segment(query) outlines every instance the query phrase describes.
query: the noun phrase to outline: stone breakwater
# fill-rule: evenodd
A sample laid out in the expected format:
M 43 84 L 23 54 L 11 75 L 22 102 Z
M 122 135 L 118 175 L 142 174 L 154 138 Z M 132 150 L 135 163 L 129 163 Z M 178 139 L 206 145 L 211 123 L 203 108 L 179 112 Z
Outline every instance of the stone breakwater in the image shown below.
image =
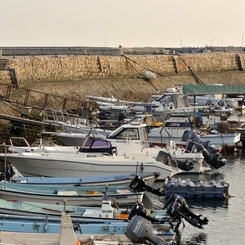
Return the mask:
M 223 53 L 212 53 L 208 54 L 174 55 L 157 55 L 135 56 L 88 56 L 84 55 L 80 56 L 55 56 L 57 57 L 41 56 L 16 58 L 9 60 L 7 67 L 15 69 L 18 81 L 22 83 L 34 81 L 55 81 L 80 79 L 84 78 L 129 77 L 136 77 L 148 70 L 160 75 L 175 74 L 185 74 L 190 72 L 188 68 L 189 66 L 194 73 L 210 72 L 239 71 L 245 70 L 245 54 Z
M 195 84 L 196 80 L 192 73 L 198 77 L 203 83 L 208 84 L 220 83 L 227 84 L 244 84 L 245 80 L 244 74 L 245 64 L 245 53 L 235 53 L 216 52 L 212 53 L 207 53 L 172 55 L 131 55 L 127 56 L 123 55 L 115 56 L 98 55 L 44 56 L 25 56 L 8 59 L 5 68 L 15 71 L 15 74 L 20 87 L 27 87 L 34 90 L 50 93 L 55 93 L 64 96 L 71 97 L 71 94 L 78 94 L 84 99 L 86 94 L 102 96 L 109 96 L 113 95 L 121 98 L 135 100 L 148 98 L 149 95 L 157 91 L 164 92 L 167 88 L 187 84 Z M 11 77 L 7 70 L 0 70 L 0 83 L 11 83 Z M 155 79 L 147 79 L 145 71 L 149 71 L 157 75 Z

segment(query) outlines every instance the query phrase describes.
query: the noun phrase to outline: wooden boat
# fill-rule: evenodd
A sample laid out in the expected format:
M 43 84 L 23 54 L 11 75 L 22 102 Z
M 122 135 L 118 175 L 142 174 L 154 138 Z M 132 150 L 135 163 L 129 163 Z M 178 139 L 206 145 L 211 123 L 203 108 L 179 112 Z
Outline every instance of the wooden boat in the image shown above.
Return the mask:
M 24 201 L 40 203 L 55 204 L 63 205 L 63 200 L 65 199 L 69 205 L 81 205 L 86 206 L 101 205 L 102 198 L 105 194 L 120 204 L 125 204 L 138 202 L 142 203 L 144 192 L 137 193 L 133 192 L 128 186 L 73 186 L 49 185 L 50 186 L 45 185 L 23 184 L 19 183 L 1 182 L 0 185 L 0 195 L 2 199 L 20 201 Z
M 193 181 L 189 179 L 183 180 L 180 178 L 176 179 L 174 178 L 170 178 L 172 179 L 167 178 L 164 184 L 163 190 L 166 196 L 166 198 L 170 197 L 173 194 L 177 194 L 185 198 L 208 199 L 226 199 L 229 195 L 229 184 L 225 182 L 217 182 L 213 180 L 211 181 L 202 181 L 204 180 Z

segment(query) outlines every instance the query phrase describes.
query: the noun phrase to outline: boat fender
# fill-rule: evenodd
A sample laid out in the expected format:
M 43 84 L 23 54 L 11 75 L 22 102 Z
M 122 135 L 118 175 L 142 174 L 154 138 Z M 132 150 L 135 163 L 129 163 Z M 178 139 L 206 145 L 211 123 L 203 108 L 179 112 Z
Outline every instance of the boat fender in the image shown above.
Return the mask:
M 78 240 L 76 241 L 76 245 L 82 245 L 82 242 Z

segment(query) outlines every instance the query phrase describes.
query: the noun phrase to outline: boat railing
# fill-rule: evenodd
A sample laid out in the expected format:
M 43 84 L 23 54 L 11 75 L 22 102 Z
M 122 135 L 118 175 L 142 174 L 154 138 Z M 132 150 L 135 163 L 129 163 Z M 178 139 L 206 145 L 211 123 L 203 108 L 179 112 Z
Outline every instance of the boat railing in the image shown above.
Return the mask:
M 23 137 L 10 137 L 9 142 L 10 140 L 10 145 L 8 149 L 9 151 L 13 153 L 22 152 L 31 152 L 40 150 L 41 151 L 45 153 L 46 153 L 50 152 L 44 147 L 51 147 L 57 150 L 56 145 L 54 142 L 50 141 L 44 141 L 41 139 L 38 141 L 33 142 L 30 146 L 29 142 Z M 16 144 L 17 142 L 17 146 Z
M 12 153 L 16 153 L 15 148 L 16 150 L 16 145 L 14 144 L 14 140 L 16 144 L 17 141 L 21 146 L 26 147 L 26 149 L 31 149 L 31 147 L 27 140 L 23 137 L 10 137 L 9 142 L 10 140 L 10 145 L 8 149 L 8 150 L 14 152 Z

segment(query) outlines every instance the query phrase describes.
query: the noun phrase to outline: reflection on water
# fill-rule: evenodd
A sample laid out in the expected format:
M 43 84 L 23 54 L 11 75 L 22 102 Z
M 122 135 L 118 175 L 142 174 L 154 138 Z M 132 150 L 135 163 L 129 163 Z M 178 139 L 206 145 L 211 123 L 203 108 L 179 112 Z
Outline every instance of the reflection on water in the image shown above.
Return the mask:
M 193 235 L 182 240 L 181 239 L 181 234 L 179 233 L 182 233 L 178 231 L 176 234 L 177 235 L 175 243 L 177 245 L 188 245 L 186 244 L 191 245 L 189 244 L 194 245 L 194 244 L 196 245 L 207 244 L 207 234 L 203 233 L 200 232 L 200 233 L 193 234 Z
M 190 208 L 200 209 L 203 208 L 215 208 L 213 209 L 220 208 L 227 208 L 229 200 L 217 199 L 188 199 L 188 204 Z

